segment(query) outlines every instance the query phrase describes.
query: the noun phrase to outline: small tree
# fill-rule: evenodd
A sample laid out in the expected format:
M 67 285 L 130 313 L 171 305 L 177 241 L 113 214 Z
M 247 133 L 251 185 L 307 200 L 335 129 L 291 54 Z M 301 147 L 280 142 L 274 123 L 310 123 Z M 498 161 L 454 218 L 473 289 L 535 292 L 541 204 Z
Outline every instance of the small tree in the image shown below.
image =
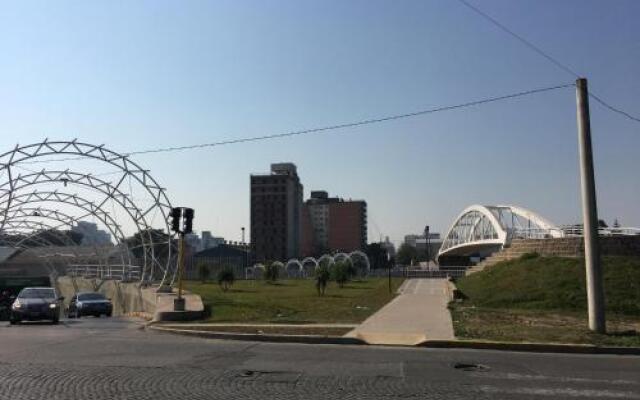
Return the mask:
M 404 242 L 400 247 L 397 252 L 397 262 L 402 265 L 411 265 L 412 261 L 418 259 L 418 252 L 416 248 Z
M 330 279 L 330 273 L 329 268 L 324 264 L 320 264 L 315 270 L 316 288 L 319 296 L 324 296 L 326 289 L 328 283 Z
M 331 271 L 331 277 L 338 285 L 341 289 L 344 285 L 344 284 L 350 280 L 350 276 L 351 270 L 349 263 L 343 261 L 339 261 L 332 266 Z
M 217 279 L 218 283 L 224 292 L 228 291 L 235 281 L 235 274 L 233 270 L 234 269 L 224 266 L 218 273 Z
M 198 275 L 202 282 L 204 284 L 209 277 L 210 275 L 210 269 L 208 265 L 204 262 L 200 262 L 197 266 L 197 271 Z
M 279 267 L 278 263 L 274 262 L 269 262 L 265 264 L 264 277 L 267 282 L 275 282 L 278 280 L 279 276 Z

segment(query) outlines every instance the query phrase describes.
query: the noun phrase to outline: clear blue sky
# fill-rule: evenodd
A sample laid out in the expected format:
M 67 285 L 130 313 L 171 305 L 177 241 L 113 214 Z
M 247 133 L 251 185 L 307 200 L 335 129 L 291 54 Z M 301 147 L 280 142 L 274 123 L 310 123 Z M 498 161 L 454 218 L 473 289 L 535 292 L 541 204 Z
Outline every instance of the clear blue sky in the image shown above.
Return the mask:
M 198 1 L 5 2 L 0 9 L 0 149 L 50 138 L 93 141 L 123 152 L 282 132 L 412 111 L 569 82 L 574 79 L 456 1 Z M 174 204 L 196 207 L 196 229 L 209 229 L 232 240 L 239 240 L 241 226 L 249 226 L 249 173 L 267 171 L 271 162 L 288 161 L 296 163 L 306 192 L 320 188 L 342 197 L 368 200 L 370 240 L 386 234 L 398 242 L 405 233 L 420 232 L 426 223 L 442 233 L 466 205 L 512 203 L 533 209 L 556 223 L 575 223 L 580 217 L 574 92 L 571 88 L 511 101 L 319 135 L 175 153 L 136 156 L 168 190 Z M 469 0 L 589 79 L 593 91 L 622 109 L 640 115 L 640 1 Z M 639 173 L 640 125 L 591 104 L 600 216 L 610 222 L 616 217 L 626 226 L 640 226 L 640 180 Z

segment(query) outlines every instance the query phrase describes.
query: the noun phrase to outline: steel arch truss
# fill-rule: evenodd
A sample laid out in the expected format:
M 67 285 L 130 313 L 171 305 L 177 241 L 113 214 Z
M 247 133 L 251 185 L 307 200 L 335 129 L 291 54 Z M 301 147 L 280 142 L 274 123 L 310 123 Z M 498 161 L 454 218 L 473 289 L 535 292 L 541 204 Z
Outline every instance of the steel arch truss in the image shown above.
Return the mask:
M 563 235 L 562 231 L 549 221 L 533 212 L 521 207 L 505 205 L 492 206 L 472 205 L 464 210 L 456 219 L 447 233 L 438 254 L 438 257 L 445 255 L 468 255 L 486 249 L 501 248 L 509 244 L 513 238 L 536 238 L 559 237 Z
M 132 263 L 132 249 L 141 248 L 142 262 L 141 281 L 145 283 L 157 282 L 170 284 L 174 282 L 176 272 L 175 257 L 172 250 L 172 235 L 169 230 L 171 205 L 165 191 L 147 171 L 124 155 L 100 146 L 74 141 L 46 141 L 23 146 L 17 145 L 13 150 L 0 155 L 0 236 L 9 237 L 19 232 L 29 238 L 38 238 L 38 228 L 44 226 L 53 231 L 61 227 L 72 227 L 85 218 L 97 220 L 106 227 L 120 249 L 123 265 Z M 106 180 L 85 172 L 44 168 L 37 172 L 23 167 L 32 163 L 50 163 L 69 160 L 88 160 L 97 161 L 107 166 L 116 168 L 114 179 Z M 40 185 L 51 185 L 64 184 L 65 192 L 51 190 L 37 191 Z M 107 209 L 109 205 L 123 211 L 126 223 Z M 55 208 L 55 204 L 62 205 L 79 213 L 70 215 Z M 147 199 L 144 205 L 133 195 L 133 186 Z M 81 188 L 91 192 L 88 196 L 75 193 L 69 188 Z M 134 228 L 133 235 L 126 236 L 123 230 L 124 224 Z M 43 224 L 41 220 L 49 220 L 58 223 L 51 225 Z M 133 236 L 137 237 L 138 244 L 134 244 Z M 25 243 L 24 239 L 21 243 L 13 243 L 19 246 Z M 51 207 L 46 203 L 55 203 Z

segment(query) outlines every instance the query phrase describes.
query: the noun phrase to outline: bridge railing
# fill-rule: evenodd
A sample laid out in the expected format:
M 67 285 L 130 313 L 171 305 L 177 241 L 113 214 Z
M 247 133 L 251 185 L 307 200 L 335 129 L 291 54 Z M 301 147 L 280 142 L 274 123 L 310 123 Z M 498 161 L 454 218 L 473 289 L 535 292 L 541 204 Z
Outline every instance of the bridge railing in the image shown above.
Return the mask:
M 509 229 L 510 239 L 540 239 L 564 237 L 574 237 L 583 236 L 583 226 L 571 226 L 567 225 L 552 229 L 524 228 Z M 598 231 L 600 236 L 631 236 L 640 235 L 640 228 L 626 227 L 619 227 L 615 228 L 609 227 L 598 229 Z
M 631 236 L 640 235 L 640 228 L 630 227 L 601 227 L 597 230 L 600 236 Z M 583 226 L 563 226 L 562 229 L 566 236 L 583 236 Z
M 73 264 L 67 266 L 66 271 L 69 276 L 80 277 L 92 279 L 108 279 L 124 281 L 136 281 L 141 279 L 142 267 L 138 266 L 122 264 L 107 265 L 91 264 Z

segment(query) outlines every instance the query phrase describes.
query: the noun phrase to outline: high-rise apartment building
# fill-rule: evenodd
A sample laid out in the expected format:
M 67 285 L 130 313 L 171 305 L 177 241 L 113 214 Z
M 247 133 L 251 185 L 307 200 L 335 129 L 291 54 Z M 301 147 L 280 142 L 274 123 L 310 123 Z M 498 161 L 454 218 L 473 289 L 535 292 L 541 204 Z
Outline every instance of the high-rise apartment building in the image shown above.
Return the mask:
M 300 253 L 301 223 L 301 212 L 303 193 L 303 187 L 297 174 L 296 166 L 291 163 L 271 164 L 271 172 L 267 174 L 258 174 L 250 176 L 251 196 L 251 232 L 251 249 L 256 262 L 273 261 L 285 261 L 291 258 L 299 257 Z
M 367 209 L 366 202 L 361 200 L 346 200 L 335 197 L 331 199 L 326 191 L 311 191 L 311 198 L 306 201 L 303 207 L 302 224 L 303 242 L 302 256 L 317 255 L 332 251 L 350 252 L 356 250 L 363 250 L 367 243 Z

